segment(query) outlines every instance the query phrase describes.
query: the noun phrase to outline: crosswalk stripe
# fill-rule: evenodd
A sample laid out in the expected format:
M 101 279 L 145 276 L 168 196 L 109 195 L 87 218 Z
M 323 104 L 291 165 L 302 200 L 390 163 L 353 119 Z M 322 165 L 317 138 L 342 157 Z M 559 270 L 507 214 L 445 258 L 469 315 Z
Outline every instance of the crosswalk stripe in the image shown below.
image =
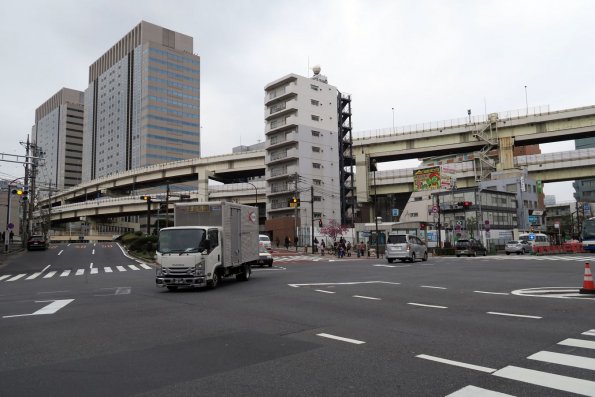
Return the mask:
M 582 335 L 595 336 L 595 329 L 593 329 L 588 331 L 587 331 L 583 333 L 582 334 Z
M 91 268 L 90 270 L 90 274 L 98 274 L 98 270 L 100 269 L 97 268 Z
M 54 276 L 57 272 L 58 271 L 50 271 L 52 272 L 48 272 L 43 278 L 50 278 Z
M 588 396 L 595 396 L 595 382 L 576 378 L 539 371 L 513 366 L 507 366 L 493 373 L 493 375 L 503 378 L 515 380 L 536 385 L 583 395 Z
M 105 268 L 104 266 L 104 270 L 106 273 L 110 273 L 114 271 L 110 268 L 112 267 L 107 266 Z
M 595 349 L 595 341 L 590 341 L 578 339 L 574 339 L 570 338 L 565 340 L 558 343 L 558 344 L 567 346 L 578 347 L 582 348 Z
M 71 272 L 71 270 L 64 270 L 60 275 L 60 277 L 64 277 L 68 276 Z
M 9 282 L 14 281 L 15 281 L 27 275 L 25 274 L 20 274 L 18 275 L 13 277 L 5 281 Z
M 541 351 L 528 357 L 528 359 L 568 366 L 592 370 L 595 370 L 595 358 L 591 358 L 560 353 L 545 351 Z
M 447 397 L 514 397 L 513 395 L 497 392 L 469 385 L 461 389 L 446 396 Z
M 1 281 L 7 278 L 11 277 L 11 275 L 3 275 L 5 276 L 0 276 L 0 281 Z
M 125 271 L 127 271 L 125 270 L 127 269 L 122 266 L 116 266 L 117 269 L 122 272 Z
M 139 265 L 145 269 L 149 269 L 148 270 L 152 269 L 151 267 L 143 263 L 142 263 Z
M 78 269 L 75 274 L 75 276 L 83 275 L 85 271 L 85 269 Z
M 33 273 L 33 274 L 26 278 L 26 280 L 31 280 L 36 278 L 42 273 L 38 272 L 37 273 Z
M 128 265 L 129 268 L 133 270 L 140 270 L 137 266 L 133 265 Z

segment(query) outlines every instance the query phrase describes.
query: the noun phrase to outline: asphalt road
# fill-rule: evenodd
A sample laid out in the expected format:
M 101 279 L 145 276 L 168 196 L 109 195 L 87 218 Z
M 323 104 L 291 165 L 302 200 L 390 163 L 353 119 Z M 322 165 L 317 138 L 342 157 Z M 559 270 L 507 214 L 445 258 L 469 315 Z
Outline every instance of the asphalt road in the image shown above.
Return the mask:
M 595 259 L 584 254 L 543 258 L 524 256 L 473 258 L 430 258 L 428 262 L 394 263 L 371 259 L 338 260 L 331 257 L 277 256 L 274 268 L 255 268 L 248 283 L 230 279 L 214 290 L 191 290 L 172 292 L 155 287 L 153 267 L 127 258 L 115 244 L 59 245 L 42 252 L 23 252 L 7 259 L 0 269 L 0 332 L 1 338 L 0 389 L 3 396 L 160 396 L 164 395 L 247 396 L 491 396 L 490 391 L 519 396 L 595 395 L 595 296 L 579 297 L 576 293 L 582 285 L 585 262 Z

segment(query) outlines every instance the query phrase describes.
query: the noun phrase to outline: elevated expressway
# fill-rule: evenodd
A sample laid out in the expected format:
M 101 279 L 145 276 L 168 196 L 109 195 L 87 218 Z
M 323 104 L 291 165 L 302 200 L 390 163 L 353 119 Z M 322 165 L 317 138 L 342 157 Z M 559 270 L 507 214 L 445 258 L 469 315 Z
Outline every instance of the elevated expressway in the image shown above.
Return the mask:
M 495 170 L 503 170 L 527 166 L 532 177 L 541 179 L 544 183 L 595 177 L 595 154 L 592 149 L 528 156 L 512 156 L 513 147 L 583 138 L 595 135 L 595 106 L 580 108 L 503 118 L 494 114 L 482 121 L 416 129 L 406 132 L 380 134 L 353 140 L 353 155 L 355 159 L 355 174 L 362 176 L 354 179 L 358 202 L 370 201 L 370 187 L 372 183 L 372 173 L 368 172 L 371 159 L 380 163 L 391 161 L 470 153 L 475 154 L 473 161 L 462 165 L 461 174 L 457 176 L 457 184 L 461 187 L 474 185 L 478 180 L 478 170 L 491 167 Z M 131 193 L 139 189 L 163 185 L 167 183 L 196 182 L 197 191 L 192 197 L 199 200 L 236 199 L 241 202 L 254 203 L 257 196 L 259 202 L 265 202 L 267 188 L 265 182 L 255 182 L 256 187 L 248 184 L 217 190 L 207 184 L 209 179 L 227 183 L 237 182 L 252 177 L 265 176 L 265 151 L 251 151 L 154 165 L 99 178 L 64 191 L 52 197 L 51 219 L 55 221 L 76 219 L 82 216 L 117 216 L 145 213 L 148 206 L 137 197 L 130 197 Z M 412 192 L 412 169 L 376 171 L 377 194 Z M 489 159 L 481 159 L 489 151 L 498 151 L 498 160 L 489 164 Z

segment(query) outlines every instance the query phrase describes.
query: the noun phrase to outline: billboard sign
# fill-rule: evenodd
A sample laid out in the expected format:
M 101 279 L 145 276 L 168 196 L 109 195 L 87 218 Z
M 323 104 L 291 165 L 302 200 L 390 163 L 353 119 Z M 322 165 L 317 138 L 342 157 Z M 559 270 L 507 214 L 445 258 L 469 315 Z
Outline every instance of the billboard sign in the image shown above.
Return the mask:
M 428 167 L 430 168 L 415 169 L 413 175 L 413 191 L 416 192 L 432 190 L 441 189 L 441 176 L 440 167 Z

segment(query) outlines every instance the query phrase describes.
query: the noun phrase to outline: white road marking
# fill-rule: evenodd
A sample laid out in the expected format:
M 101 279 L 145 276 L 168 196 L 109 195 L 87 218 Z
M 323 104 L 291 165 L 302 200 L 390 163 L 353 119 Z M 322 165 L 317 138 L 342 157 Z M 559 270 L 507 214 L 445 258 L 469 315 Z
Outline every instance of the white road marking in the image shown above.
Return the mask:
M 372 300 L 383 300 L 380 298 L 364 296 L 355 295 L 352 297 L 356 298 Z
M 587 341 L 589 340 L 574 339 L 570 338 L 565 340 L 558 343 L 558 344 L 568 346 L 583 348 L 591 349 L 595 349 L 595 341 Z
M 44 315 L 53 314 L 73 301 L 75 299 L 68 299 L 64 300 L 44 301 L 36 301 L 36 303 L 53 302 L 47 305 L 33 313 L 16 315 L 3 316 L 3 318 L 21 317 L 25 316 Z
M 353 339 L 347 338 L 342 337 L 324 333 L 319 333 L 321 334 L 317 334 L 317 336 L 336 340 L 354 344 L 365 344 L 366 342 Z
M 61 273 L 60 277 L 64 277 L 68 276 L 71 272 L 71 270 L 65 270 Z
M 582 335 L 595 336 L 595 329 L 587 331 L 583 333 L 582 334 Z
M 314 291 L 318 292 L 330 294 L 335 294 L 336 292 L 324 290 L 317 289 Z
M 416 356 L 416 357 L 424 359 L 438 362 L 451 365 L 470 369 L 475 370 L 482 372 L 491 373 L 497 371 L 496 369 L 475 365 L 462 362 L 445 359 L 438 357 L 422 354 Z
M 507 293 L 494 292 L 480 291 L 474 291 L 472 292 L 485 294 L 502 295 L 510 295 Z
M 67 248 L 68 247 L 72 244 L 69 244 L 71 243 L 67 244 Z
M 491 314 L 495 315 L 506 316 L 516 317 L 525 318 L 540 319 L 543 318 L 539 316 L 525 315 L 513 314 L 509 313 L 495 312 L 487 312 L 487 314 Z
M 568 366 L 586 369 L 591 370 L 595 370 L 595 358 L 591 358 L 585 357 L 566 354 L 558 353 L 546 351 L 541 351 L 528 357 L 528 359 Z
M 139 263 L 141 264 L 139 265 L 145 269 L 149 269 L 148 270 L 152 269 L 151 267 L 143 263 Z
M 62 250 L 60 251 L 59 251 L 58 255 L 57 253 L 58 256 L 62 254 L 63 252 L 63 250 Z
M 117 269 L 122 272 L 127 271 L 123 266 L 116 266 Z
M 43 277 L 44 279 L 53 277 L 57 272 L 58 271 L 51 271 L 53 272 L 49 272 Z
M 446 396 L 447 397 L 514 397 L 513 395 L 497 392 L 469 385 L 461 389 Z
M 446 309 L 449 307 L 444 306 L 432 305 L 416 303 L 406 303 L 409 305 L 434 308 Z
M 394 265 L 390 265 L 378 264 L 374 264 L 376 265 L 372 265 L 376 267 L 382 267 L 393 268 L 397 267 Z
M 445 290 L 448 288 L 443 287 L 433 286 L 421 285 L 420 287 L 424 288 L 439 289 Z
M 104 270 L 106 273 L 110 273 L 114 271 L 110 268 L 112 267 L 107 266 L 105 268 L 104 266 Z
M 75 276 L 83 275 L 85 271 L 85 269 L 78 269 L 75 274 Z
M 129 268 L 133 270 L 140 270 L 137 266 L 133 265 L 128 265 Z
M 40 272 L 36 272 L 38 273 L 33 273 L 33 274 L 26 278 L 26 280 L 31 280 L 36 278 L 42 273 Z
M 11 277 L 11 275 L 3 275 L 5 276 L 0 276 L 0 281 L 1 281 L 7 278 Z
M 508 366 L 492 374 L 499 377 L 520 381 L 532 384 L 583 395 L 588 396 L 595 396 L 595 382 L 586 380 L 539 371 L 513 366 Z
M 90 270 L 90 274 L 98 274 L 98 268 L 91 268 Z
M 315 283 L 293 284 L 287 284 L 292 287 L 311 286 L 317 286 L 340 285 L 347 285 L 370 284 L 381 284 L 400 285 L 400 283 L 393 282 L 379 281 L 366 281 L 362 282 L 345 282 L 335 283 L 331 282 L 327 283 Z
M 54 291 L 42 292 L 38 292 L 38 294 L 47 294 L 62 293 L 66 293 L 70 291 L 68 290 L 63 290 L 59 291 Z
M 93 248 L 92 253 L 93 256 L 95 254 L 95 250 Z
M 5 281 L 9 282 L 14 281 L 15 281 L 27 275 L 25 274 L 20 274 L 18 275 L 13 277 Z

